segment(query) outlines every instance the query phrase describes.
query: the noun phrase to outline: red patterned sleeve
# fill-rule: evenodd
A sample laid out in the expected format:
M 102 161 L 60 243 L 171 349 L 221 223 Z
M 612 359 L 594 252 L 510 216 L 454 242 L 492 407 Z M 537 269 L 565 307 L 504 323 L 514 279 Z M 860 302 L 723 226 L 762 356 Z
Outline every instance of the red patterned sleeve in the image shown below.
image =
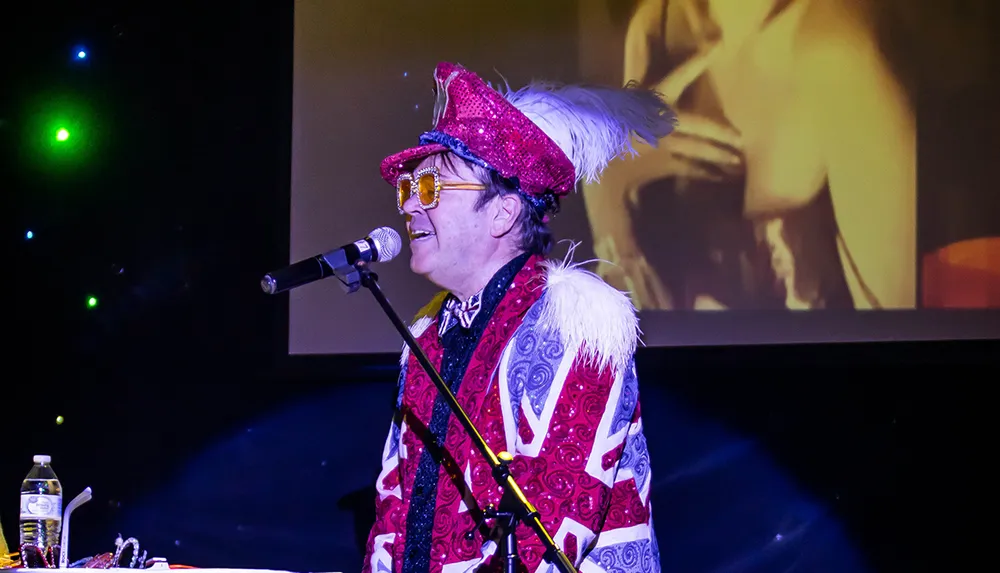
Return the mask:
M 402 521 L 405 517 L 403 511 L 399 459 L 401 443 L 401 417 L 398 413 L 394 418 L 382 454 L 382 468 L 376 483 L 376 518 L 367 540 L 362 573 L 381 573 L 394 571 L 393 562 L 393 547 Z
M 522 340 L 504 361 L 501 397 L 508 422 L 516 420 L 515 455 L 511 473 L 539 512 L 549 533 L 577 568 L 586 559 L 598 559 L 603 571 L 610 565 L 620 566 L 622 571 L 650 571 L 648 563 L 624 563 L 614 552 L 635 547 L 620 544 L 650 540 L 649 508 L 641 489 L 648 493 L 648 462 L 638 409 L 638 391 L 633 362 L 621 368 L 591 366 L 576 352 L 563 353 L 559 344 Z M 533 531 L 522 524 L 518 531 L 518 550 L 526 571 L 545 570 L 544 548 Z M 639 473 L 623 467 L 623 459 L 627 465 L 637 461 L 646 465 Z M 597 547 L 616 546 L 609 554 L 590 555 Z

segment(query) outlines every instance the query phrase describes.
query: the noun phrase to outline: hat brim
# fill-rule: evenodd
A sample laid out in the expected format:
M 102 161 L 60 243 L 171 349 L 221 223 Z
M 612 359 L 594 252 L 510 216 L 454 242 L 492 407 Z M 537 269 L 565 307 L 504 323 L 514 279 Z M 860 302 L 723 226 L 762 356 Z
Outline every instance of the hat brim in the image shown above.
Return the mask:
M 384 180 L 392 186 L 396 186 L 400 174 L 410 171 L 420 161 L 429 156 L 447 151 L 447 147 L 441 144 L 433 143 L 410 148 L 404 150 L 389 156 L 384 159 L 381 164 L 381 174 Z

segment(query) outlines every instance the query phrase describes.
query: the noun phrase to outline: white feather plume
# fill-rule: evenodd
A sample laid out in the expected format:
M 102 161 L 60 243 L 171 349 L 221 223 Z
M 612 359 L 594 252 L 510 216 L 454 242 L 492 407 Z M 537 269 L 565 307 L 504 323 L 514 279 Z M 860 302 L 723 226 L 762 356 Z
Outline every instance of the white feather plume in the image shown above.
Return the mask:
M 522 112 L 560 147 L 575 167 L 577 181 L 596 182 L 609 162 L 622 155 L 636 153 L 631 139 L 635 137 L 655 147 L 659 140 L 673 132 L 677 120 L 676 115 L 657 93 L 630 84 L 622 88 L 575 85 L 561 85 L 544 82 L 534 82 L 516 91 L 502 90 L 504 97 Z
M 557 332 L 565 349 L 579 345 L 582 360 L 600 370 L 609 367 L 618 372 L 623 372 L 632 360 L 641 336 L 638 317 L 634 306 L 627 294 L 621 292 L 609 285 L 597 275 L 581 267 L 590 261 L 570 262 L 574 249 L 572 247 L 563 261 L 547 260 L 542 263 L 546 270 L 545 292 L 543 298 L 543 306 L 538 324 L 544 331 Z

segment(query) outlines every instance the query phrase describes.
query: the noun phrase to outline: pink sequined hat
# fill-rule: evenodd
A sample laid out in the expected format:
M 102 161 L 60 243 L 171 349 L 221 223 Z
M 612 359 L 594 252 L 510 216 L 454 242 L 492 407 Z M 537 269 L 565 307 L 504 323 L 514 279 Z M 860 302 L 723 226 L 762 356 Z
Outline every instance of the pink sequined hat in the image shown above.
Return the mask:
M 448 151 L 514 182 L 530 198 L 539 198 L 546 194 L 562 197 L 572 191 L 579 180 L 595 181 L 609 161 L 633 150 L 632 135 L 654 145 L 673 130 L 677 117 L 656 93 L 630 86 L 615 88 L 563 85 L 536 82 L 516 91 L 498 91 L 461 65 L 444 62 L 435 68 L 436 95 L 433 129 L 419 136 L 419 145 L 386 157 L 381 164 L 382 178 L 395 187 L 399 176 L 430 155 Z

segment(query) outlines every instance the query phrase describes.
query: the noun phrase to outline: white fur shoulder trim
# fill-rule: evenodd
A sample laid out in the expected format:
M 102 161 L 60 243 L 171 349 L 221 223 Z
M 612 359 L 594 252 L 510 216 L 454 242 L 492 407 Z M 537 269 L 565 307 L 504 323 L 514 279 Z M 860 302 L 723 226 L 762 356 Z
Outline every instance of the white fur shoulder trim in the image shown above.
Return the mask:
M 443 291 L 436 295 L 430 302 L 418 311 L 409 329 L 414 338 L 419 338 L 433 322 L 444 302 L 448 293 Z M 404 367 L 409 359 L 410 351 L 404 340 L 400 360 L 400 366 Z
M 572 250 L 563 261 L 549 260 L 542 263 L 546 271 L 545 291 L 538 325 L 548 331 L 557 332 L 565 349 L 579 345 L 583 358 L 601 370 L 609 366 L 622 373 L 632 360 L 641 336 L 636 310 L 628 295 L 615 289 L 595 274 L 582 268 L 583 263 L 571 263 Z

